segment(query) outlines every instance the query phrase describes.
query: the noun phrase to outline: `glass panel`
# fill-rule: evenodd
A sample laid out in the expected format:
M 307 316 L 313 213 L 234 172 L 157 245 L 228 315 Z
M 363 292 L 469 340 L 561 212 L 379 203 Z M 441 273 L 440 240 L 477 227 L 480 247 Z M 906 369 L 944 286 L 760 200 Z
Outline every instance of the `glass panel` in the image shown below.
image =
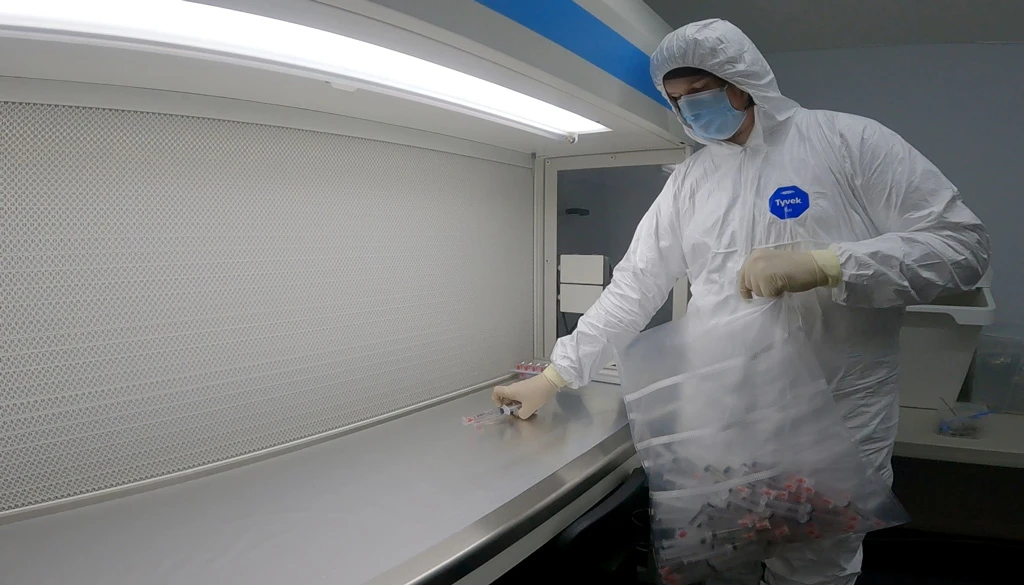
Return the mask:
M 670 172 L 659 165 L 640 166 L 559 171 L 557 180 L 558 216 L 558 256 L 568 254 L 605 255 L 611 268 L 619 263 L 630 245 L 637 225 L 660 193 Z M 574 330 L 580 314 L 559 312 L 557 330 L 559 338 Z M 651 320 L 648 328 L 668 322 L 672 317 L 672 294 Z

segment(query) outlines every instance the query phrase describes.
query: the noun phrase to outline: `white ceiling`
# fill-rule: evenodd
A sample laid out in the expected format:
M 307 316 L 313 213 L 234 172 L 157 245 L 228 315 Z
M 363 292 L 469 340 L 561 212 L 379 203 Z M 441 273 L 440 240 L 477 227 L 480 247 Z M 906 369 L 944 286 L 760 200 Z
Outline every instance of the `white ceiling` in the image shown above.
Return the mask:
M 691 21 L 717 17 L 731 21 L 745 31 L 763 52 L 770 52 L 918 44 L 987 42 L 1024 42 L 1024 1 L 1019 0 L 773 0 L 644 0 L 647 4 L 675 29 Z

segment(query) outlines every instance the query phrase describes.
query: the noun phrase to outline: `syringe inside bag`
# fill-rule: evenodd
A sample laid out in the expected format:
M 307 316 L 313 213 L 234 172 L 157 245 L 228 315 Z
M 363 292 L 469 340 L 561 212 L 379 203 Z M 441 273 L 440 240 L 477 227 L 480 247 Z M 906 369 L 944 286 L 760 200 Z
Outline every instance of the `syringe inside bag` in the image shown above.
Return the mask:
M 799 327 L 801 318 L 782 301 L 757 305 L 714 323 L 674 322 L 643 333 L 617 357 L 636 447 L 648 472 L 652 498 L 654 548 L 665 583 L 689 584 L 744 561 L 766 558 L 781 546 L 896 525 L 907 518 L 883 479 L 867 470 L 840 415 L 816 356 Z

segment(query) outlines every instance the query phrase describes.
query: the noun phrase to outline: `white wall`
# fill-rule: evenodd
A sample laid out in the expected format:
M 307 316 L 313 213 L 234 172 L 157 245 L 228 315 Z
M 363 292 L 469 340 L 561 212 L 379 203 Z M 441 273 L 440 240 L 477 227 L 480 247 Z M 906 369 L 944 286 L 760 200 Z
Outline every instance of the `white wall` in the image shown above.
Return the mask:
M 1021 193 L 1024 182 L 1024 153 L 1020 136 L 1024 126 L 1024 45 L 982 45 L 978 44 L 872 48 L 771 54 L 767 57 L 777 75 L 782 91 L 806 107 L 844 111 L 874 118 L 898 132 L 936 164 L 961 191 L 966 203 L 981 217 L 991 231 L 998 322 L 1005 324 L 1024 324 L 1024 198 Z
M 370 419 L 503 376 L 512 361 L 530 353 L 532 340 L 533 176 L 529 168 L 378 141 L 274 126 L 137 111 L 0 102 L 0 380 L 0 513 L 141 481 L 249 454 Z

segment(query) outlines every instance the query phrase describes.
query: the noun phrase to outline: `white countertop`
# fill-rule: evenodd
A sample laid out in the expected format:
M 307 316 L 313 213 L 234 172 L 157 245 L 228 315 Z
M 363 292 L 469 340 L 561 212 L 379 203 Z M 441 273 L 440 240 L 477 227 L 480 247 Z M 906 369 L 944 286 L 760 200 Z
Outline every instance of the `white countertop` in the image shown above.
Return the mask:
M 983 419 L 983 434 L 978 439 L 943 437 L 936 432 L 937 420 L 936 410 L 901 407 L 899 428 L 894 452 L 896 456 L 1009 467 L 1024 467 L 1024 415 L 1006 414 L 992 414 Z

